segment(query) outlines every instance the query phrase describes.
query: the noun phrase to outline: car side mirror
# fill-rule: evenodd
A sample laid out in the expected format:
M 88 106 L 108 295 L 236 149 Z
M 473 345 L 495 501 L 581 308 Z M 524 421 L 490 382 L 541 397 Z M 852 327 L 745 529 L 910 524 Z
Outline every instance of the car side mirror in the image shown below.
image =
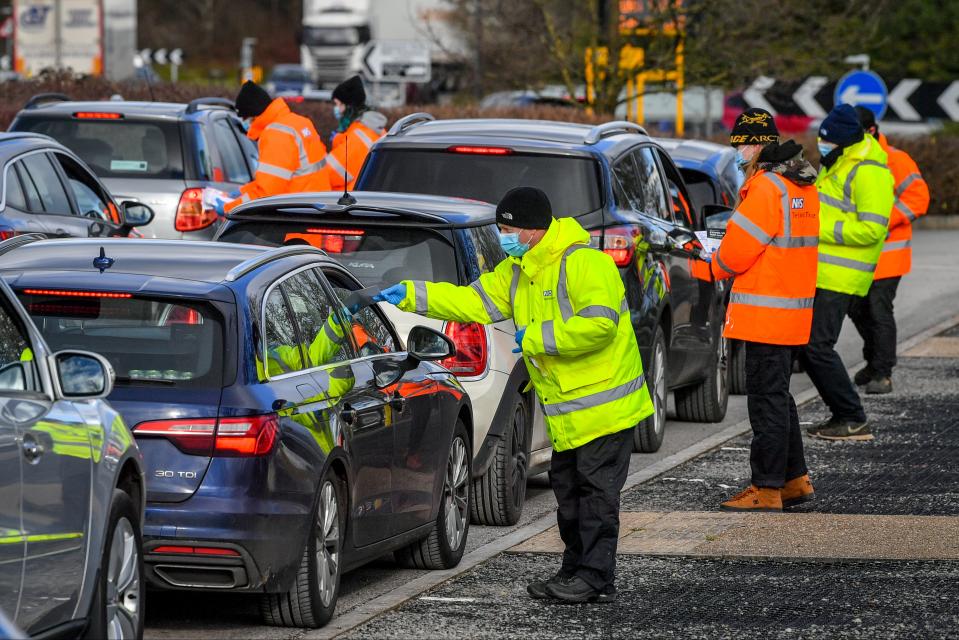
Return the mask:
M 125 225 L 131 227 L 145 226 L 151 223 L 155 216 L 155 212 L 148 206 L 142 203 L 135 201 L 123 201 L 121 205 Z
M 55 365 L 57 380 L 61 397 L 68 399 L 92 399 L 106 397 L 112 392 L 115 379 L 115 373 L 109 362 L 101 356 L 90 351 L 59 351 L 51 357 Z
M 723 205 L 708 204 L 703 206 L 702 211 L 707 230 L 714 229 L 721 230 L 725 230 L 728 221 L 733 214 L 733 209 Z
M 450 357 L 456 353 L 455 345 L 449 337 L 442 333 L 424 326 L 414 326 L 410 332 L 407 343 L 409 355 L 420 361 L 437 361 Z

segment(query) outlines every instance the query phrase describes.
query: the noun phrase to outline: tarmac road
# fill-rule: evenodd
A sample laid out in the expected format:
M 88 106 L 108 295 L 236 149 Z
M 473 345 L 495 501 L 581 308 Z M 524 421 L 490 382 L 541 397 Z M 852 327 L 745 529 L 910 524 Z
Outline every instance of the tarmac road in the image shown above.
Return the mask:
M 202 593 L 150 592 L 147 603 L 146 638 L 285 638 L 322 637 L 324 632 L 266 627 L 259 623 L 257 599 L 249 597 Z M 901 341 L 952 317 L 959 312 L 959 230 L 916 231 L 914 243 L 914 269 L 902 282 L 898 293 L 896 313 Z M 430 572 L 399 569 L 389 557 L 344 576 L 337 611 L 338 618 L 381 596 L 394 596 L 396 603 L 408 596 L 410 582 Z M 718 424 L 669 422 L 663 447 L 657 454 L 633 454 L 630 473 L 637 473 L 675 454 L 679 454 L 746 418 L 745 397 L 731 397 L 725 422 Z M 526 506 L 520 524 L 511 528 L 471 527 L 465 563 L 470 557 L 469 553 L 503 537 L 553 512 L 555 504 L 544 475 L 530 480 Z M 861 344 L 851 323 L 847 322 L 839 347 L 845 362 L 850 365 L 861 360 Z M 793 391 L 808 389 L 811 385 L 805 376 L 794 376 Z

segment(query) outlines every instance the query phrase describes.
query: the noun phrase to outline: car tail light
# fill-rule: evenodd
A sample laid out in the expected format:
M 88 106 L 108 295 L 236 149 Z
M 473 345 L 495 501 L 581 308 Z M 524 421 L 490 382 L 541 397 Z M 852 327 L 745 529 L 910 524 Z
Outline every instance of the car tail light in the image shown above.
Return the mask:
M 475 323 L 465 323 L 449 322 L 444 327 L 445 334 L 453 341 L 456 347 L 456 354 L 440 362 L 455 375 L 462 377 L 470 377 L 482 375 L 486 371 L 488 364 L 488 340 L 485 326 Z
M 514 151 L 510 148 L 502 147 L 478 146 L 471 146 L 459 145 L 449 147 L 448 152 L 460 154 L 492 155 L 497 156 L 511 155 Z
M 23 290 L 23 294 L 42 296 L 65 297 L 94 298 L 123 299 L 132 298 L 132 294 L 128 293 L 116 292 L 90 291 L 37 289 L 28 288 Z
M 199 555 L 222 556 L 240 556 L 239 552 L 233 549 L 220 548 L 216 547 L 201 547 L 170 545 L 154 547 L 149 553 L 180 555 Z
M 0 241 L 7 240 L 18 235 L 18 232 L 10 228 L 2 227 L 0 230 Z
M 294 240 L 302 240 L 315 247 L 330 253 L 352 253 L 357 251 L 365 233 L 363 230 L 351 229 L 323 228 L 307 228 L 304 233 L 290 233 L 285 236 L 284 243 Z
M 597 229 L 590 231 L 590 246 L 601 250 L 612 257 L 618 267 L 626 267 L 632 262 L 635 250 L 635 240 L 639 233 L 637 228 L 629 226 L 620 226 L 603 229 Z
M 122 119 L 122 114 L 113 112 L 76 112 L 73 116 L 79 119 L 88 119 L 111 120 Z
M 271 452 L 278 436 L 279 428 L 276 414 L 212 419 L 180 419 L 144 422 L 137 425 L 134 429 L 135 435 L 143 437 L 163 437 L 170 441 L 184 453 L 191 455 L 212 455 L 216 457 L 252 457 L 265 455 Z
M 204 210 L 202 200 L 203 188 L 188 188 L 182 194 L 177 207 L 175 222 L 175 229 L 182 232 L 195 231 L 209 227 L 217 220 L 217 214 L 214 210 L 208 209 Z

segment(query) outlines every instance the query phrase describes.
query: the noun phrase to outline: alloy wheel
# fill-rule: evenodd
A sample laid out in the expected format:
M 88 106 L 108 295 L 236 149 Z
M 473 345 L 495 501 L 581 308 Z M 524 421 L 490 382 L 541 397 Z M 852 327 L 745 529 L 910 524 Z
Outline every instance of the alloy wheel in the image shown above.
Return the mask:
M 451 445 L 444 488 L 444 500 L 446 536 L 450 549 L 458 549 L 464 537 L 469 517 L 468 492 L 469 469 L 466 446 L 460 437 L 455 437 Z
M 510 458 L 510 495 L 513 505 L 520 506 L 524 499 L 525 494 L 524 490 L 526 481 L 528 462 L 525 447 L 526 414 L 521 405 L 518 405 L 514 414 L 511 426 L 512 432 Z
M 317 511 L 316 566 L 321 601 L 324 607 L 328 607 L 332 601 L 336 590 L 336 580 L 339 569 L 340 533 L 337 498 L 335 490 L 331 481 L 326 480 L 321 490 L 319 506 Z
M 140 554 L 133 526 L 127 518 L 121 516 L 114 528 L 106 576 L 106 604 L 107 636 L 110 640 L 131 639 L 136 637 L 141 613 L 140 598 Z
M 659 435 L 664 429 L 666 418 L 667 392 L 666 385 L 665 356 L 664 347 L 660 341 L 655 345 L 653 375 L 654 432 Z
M 728 380 L 729 354 L 729 340 L 721 336 L 717 342 L 717 361 L 716 382 L 717 398 L 721 403 L 726 391 Z

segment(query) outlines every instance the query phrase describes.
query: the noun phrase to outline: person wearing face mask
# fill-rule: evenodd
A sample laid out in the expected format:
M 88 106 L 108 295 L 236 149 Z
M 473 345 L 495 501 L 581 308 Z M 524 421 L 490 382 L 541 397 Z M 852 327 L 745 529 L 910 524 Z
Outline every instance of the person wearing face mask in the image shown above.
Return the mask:
M 385 134 L 386 118 L 383 114 L 372 110 L 366 104 L 366 95 L 362 80 L 359 76 L 354 76 L 336 87 L 332 93 L 333 113 L 337 121 L 337 128 L 331 139 L 331 149 L 326 171 L 333 190 L 352 190 L 360 170 L 373 144 Z
M 790 140 L 780 144 L 772 115 L 754 108 L 739 117 L 731 137 L 745 164 L 746 177 L 734 215 L 728 220 L 725 237 L 710 261 L 715 279 L 735 277 L 725 320 L 724 337 L 744 341 L 748 415 L 753 433 L 750 456 L 751 486 L 719 506 L 724 511 L 776 511 L 813 499 L 814 493 L 806 465 L 797 408 L 789 388 L 794 353 L 808 341 L 813 320 L 813 301 L 816 292 L 819 200 L 815 185 L 816 171 L 803 157 L 803 147 Z
M 330 191 L 330 183 L 324 171 L 327 156 L 326 148 L 309 118 L 293 113 L 282 98 L 271 99 L 266 91 L 250 80 L 242 85 L 235 102 L 239 117 L 249 121 L 247 136 L 258 144 L 258 162 L 253 180 L 231 194 L 233 200 L 218 203 L 216 212 L 222 215 L 243 203 L 269 196 L 294 192 Z
M 856 301 L 868 294 L 888 231 L 890 215 L 894 202 L 894 179 L 887 165 L 888 156 L 876 139 L 865 134 L 853 106 L 841 104 L 833 108 L 820 125 L 818 145 L 821 155 L 821 167 L 816 183 L 820 198 L 820 235 L 817 283 L 810 340 L 800 355 L 801 362 L 831 413 L 831 418 L 806 429 L 811 436 L 831 440 L 869 440 L 873 438 L 861 400 L 835 347 L 845 318 Z
M 621 277 L 611 257 L 589 246 L 589 235 L 574 218 L 553 218 L 549 198 L 538 188 L 520 187 L 510 190 L 496 206 L 501 245 L 509 257 L 469 286 L 408 280 L 383 290 L 376 298 L 396 305 L 402 310 L 450 321 L 489 324 L 512 318 L 516 327 L 517 353 L 522 353 L 544 414 L 553 451 L 549 478 L 558 503 L 557 522 L 565 548 L 561 568 L 549 580 L 530 583 L 527 590 L 533 598 L 554 598 L 569 602 L 607 602 L 615 599 L 614 572 L 619 523 L 619 494 L 625 481 L 632 449 L 632 429 L 653 412 Z

